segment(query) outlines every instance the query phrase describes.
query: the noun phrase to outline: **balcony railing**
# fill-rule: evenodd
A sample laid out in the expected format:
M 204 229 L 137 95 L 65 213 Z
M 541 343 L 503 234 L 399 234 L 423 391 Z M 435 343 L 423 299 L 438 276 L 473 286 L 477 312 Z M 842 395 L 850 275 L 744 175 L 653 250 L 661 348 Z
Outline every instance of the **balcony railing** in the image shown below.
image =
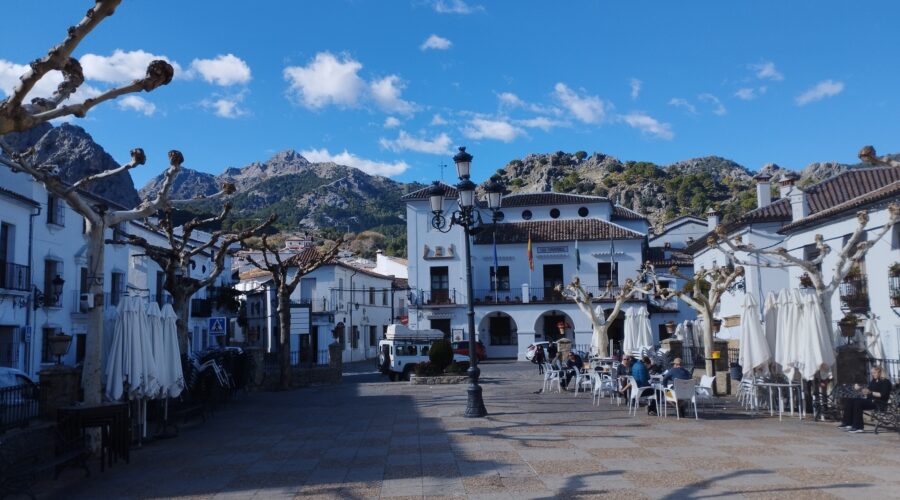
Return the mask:
M 541 287 L 529 288 L 529 297 L 523 297 L 523 287 L 516 287 L 508 290 L 476 289 L 474 295 L 475 304 L 510 304 L 533 303 L 563 303 L 571 301 L 552 287 Z M 600 302 L 606 300 L 606 287 L 586 286 L 585 291 Z M 608 299 L 612 301 L 620 292 L 620 288 L 613 287 Z
M 867 285 L 867 279 L 863 276 L 846 277 L 840 285 L 840 297 L 842 308 L 850 312 L 858 313 L 867 312 L 869 309 L 869 299 Z
M 890 296 L 891 306 L 895 308 L 900 308 L 900 276 L 889 276 L 889 290 Z
M 423 307 L 428 306 L 450 306 L 458 304 L 465 304 L 465 295 L 454 289 L 434 289 L 430 290 L 421 290 L 410 292 L 408 297 L 411 305 Z
M 0 261 L 0 288 L 11 290 L 28 291 L 30 288 L 30 267 L 3 261 Z

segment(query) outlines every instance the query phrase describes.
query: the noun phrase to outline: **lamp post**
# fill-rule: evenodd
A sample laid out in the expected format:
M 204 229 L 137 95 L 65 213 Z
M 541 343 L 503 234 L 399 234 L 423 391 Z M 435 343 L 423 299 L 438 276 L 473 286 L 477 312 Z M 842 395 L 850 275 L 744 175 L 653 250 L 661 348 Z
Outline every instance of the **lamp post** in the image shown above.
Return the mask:
M 57 275 L 51 282 L 51 286 L 52 288 L 43 292 L 35 286 L 34 289 L 34 303 L 33 308 L 36 310 L 42 307 L 47 307 L 58 306 L 60 297 L 62 293 L 65 280 L 59 275 Z
M 483 417 L 487 415 L 482 396 L 482 389 L 478 382 L 480 371 L 477 365 L 473 295 L 471 244 L 471 236 L 480 231 L 483 223 L 480 213 L 476 206 L 475 193 L 476 186 L 470 179 L 471 164 L 473 157 L 465 151 L 465 147 L 459 147 L 459 152 L 453 157 L 460 182 L 456 185 L 459 209 L 451 212 L 448 219 L 443 208 L 445 191 L 441 183 L 435 180 L 428 193 L 433 216 L 431 222 L 432 227 L 444 233 L 449 232 L 454 225 L 462 227 L 464 234 L 466 266 L 467 308 L 470 366 L 468 370 L 469 382 L 467 404 L 465 416 L 471 418 Z M 492 222 L 497 222 L 503 192 L 503 188 L 497 181 L 492 181 L 486 186 L 488 206 L 492 213 Z

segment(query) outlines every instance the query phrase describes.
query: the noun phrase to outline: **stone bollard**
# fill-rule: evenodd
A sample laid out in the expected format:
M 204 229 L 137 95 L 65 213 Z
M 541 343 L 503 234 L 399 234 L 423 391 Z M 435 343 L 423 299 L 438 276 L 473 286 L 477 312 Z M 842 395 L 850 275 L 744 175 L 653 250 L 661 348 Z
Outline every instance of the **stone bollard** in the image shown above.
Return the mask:
M 41 416 L 46 419 L 55 420 L 58 408 L 72 405 L 79 400 L 80 378 L 81 371 L 77 368 L 63 365 L 55 365 L 38 372 L 40 384 L 39 406 Z
M 328 345 L 329 355 L 329 367 L 335 369 L 340 373 L 342 372 L 342 345 L 336 342 Z

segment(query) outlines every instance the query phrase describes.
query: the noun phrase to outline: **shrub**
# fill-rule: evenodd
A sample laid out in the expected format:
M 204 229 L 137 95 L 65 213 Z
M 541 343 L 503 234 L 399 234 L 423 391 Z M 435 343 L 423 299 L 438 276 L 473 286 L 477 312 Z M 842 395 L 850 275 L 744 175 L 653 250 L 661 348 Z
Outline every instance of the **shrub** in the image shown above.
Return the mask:
M 434 341 L 429 352 L 429 358 L 432 363 L 438 366 L 441 371 L 451 363 L 453 359 L 452 345 L 447 339 L 440 339 Z
M 438 366 L 431 362 L 423 362 L 417 364 L 415 368 L 415 373 L 417 377 L 428 376 L 434 376 L 439 375 L 443 372 Z

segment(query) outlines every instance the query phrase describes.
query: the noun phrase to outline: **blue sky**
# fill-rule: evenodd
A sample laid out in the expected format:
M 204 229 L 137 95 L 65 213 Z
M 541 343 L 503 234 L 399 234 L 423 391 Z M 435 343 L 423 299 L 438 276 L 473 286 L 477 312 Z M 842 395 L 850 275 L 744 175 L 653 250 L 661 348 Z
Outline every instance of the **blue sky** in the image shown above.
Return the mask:
M 294 148 L 316 161 L 330 159 L 405 181 L 436 179 L 458 145 L 466 145 L 475 158 L 473 174 L 480 181 L 510 160 L 534 152 L 583 150 L 663 164 L 698 156 L 719 154 L 755 170 L 769 161 L 795 170 L 815 161 L 853 162 L 860 146 L 873 143 L 880 153 L 900 152 L 899 39 L 895 30 L 900 8 L 896 2 L 776 1 L 732 2 L 568 2 L 444 0 L 258 2 L 125 0 L 117 12 L 89 36 L 77 51 L 88 79 L 81 92 L 85 96 L 139 76 L 150 59 L 163 57 L 178 64 L 179 71 L 171 85 L 96 108 L 86 119 L 74 120 L 120 161 L 126 160 L 130 148 L 140 146 L 148 152 L 149 164 L 132 172 L 137 187 L 164 169 L 167 149 L 181 149 L 189 167 L 214 173 L 266 159 L 279 150 Z M 9 91 L 25 63 L 45 53 L 94 2 L 86 0 L 33 1 L 7 4 L 0 39 L 0 90 Z

